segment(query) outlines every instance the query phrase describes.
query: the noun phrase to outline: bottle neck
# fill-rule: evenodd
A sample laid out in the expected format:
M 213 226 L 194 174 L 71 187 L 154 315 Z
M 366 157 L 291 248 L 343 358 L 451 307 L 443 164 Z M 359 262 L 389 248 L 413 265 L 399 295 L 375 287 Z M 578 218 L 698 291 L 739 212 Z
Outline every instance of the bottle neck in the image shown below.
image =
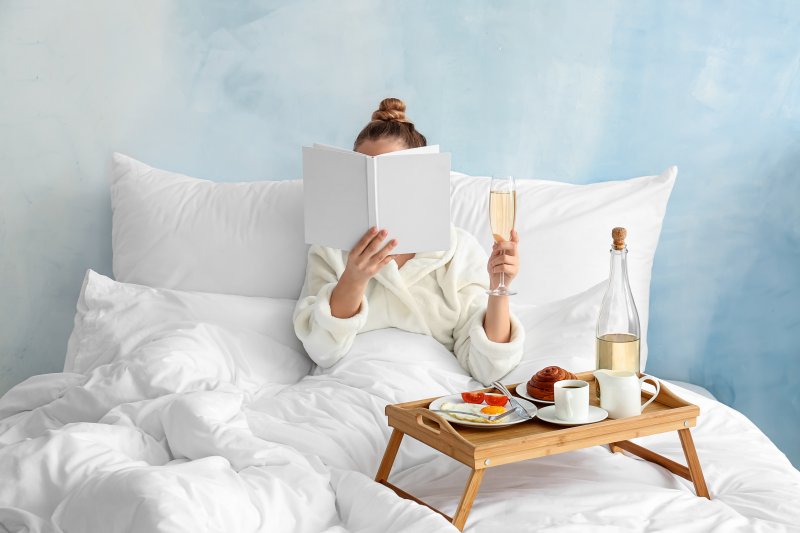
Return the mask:
M 610 277 L 610 282 L 612 286 L 621 287 L 625 287 L 628 285 L 627 280 L 627 248 L 625 248 L 618 250 L 612 248 L 610 251 L 611 260 Z
M 605 295 L 602 302 L 596 330 L 597 339 L 606 339 L 605 335 L 612 335 L 611 342 L 623 342 L 623 336 L 626 342 L 633 340 L 638 340 L 640 336 L 640 325 L 638 315 L 629 282 L 627 270 L 627 249 L 625 248 L 619 250 L 611 248 L 610 253 L 611 264 L 609 281 Z

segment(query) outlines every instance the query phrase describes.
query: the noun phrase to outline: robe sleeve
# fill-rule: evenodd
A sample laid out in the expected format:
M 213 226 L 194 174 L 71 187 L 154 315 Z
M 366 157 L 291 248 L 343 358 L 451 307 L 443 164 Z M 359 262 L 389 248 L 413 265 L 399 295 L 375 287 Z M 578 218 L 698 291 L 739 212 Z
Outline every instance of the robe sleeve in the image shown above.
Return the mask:
M 486 311 L 488 274 L 486 270 L 487 256 L 473 238 L 469 237 L 460 239 L 460 251 L 453 260 L 460 266 L 458 274 L 460 278 L 457 295 L 460 312 L 453 334 L 454 342 L 454 352 L 460 364 L 477 380 L 487 386 L 493 381 L 500 379 L 516 367 L 522 359 L 525 336 L 524 328 L 516 316 L 510 312 L 511 334 L 509 342 L 505 343 L 494 342 L 487 337 L 483 324 Z
M 344 319 L 333 316 L 330 307 L 330 297 L 344 269 L 344 262 L 341 252 L 313 245 L 309 250 L 306 274 L 303 288 L 293 314 L 293 320 L 295 332 L 313 361 L 318 365 L 325 368 L 332 366 L 350 350 L 356 335 L 366 324 L 368 313 L 368 303 L 365 295 L 362 300 L 358 313 L 352 317 Z

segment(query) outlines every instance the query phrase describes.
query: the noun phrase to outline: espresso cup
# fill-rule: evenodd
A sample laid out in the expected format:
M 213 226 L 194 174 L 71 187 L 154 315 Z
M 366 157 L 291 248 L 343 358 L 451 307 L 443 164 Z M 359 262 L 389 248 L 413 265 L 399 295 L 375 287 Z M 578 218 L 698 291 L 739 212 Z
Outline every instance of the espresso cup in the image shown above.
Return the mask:
M 586 381 L 580 380 L 562 380 L 554 383 L 554 393 L 555 415 L 558 419 L 568 422 L 580 422 L 586 420 L 588 416 L 589 398 L 589 385 Z

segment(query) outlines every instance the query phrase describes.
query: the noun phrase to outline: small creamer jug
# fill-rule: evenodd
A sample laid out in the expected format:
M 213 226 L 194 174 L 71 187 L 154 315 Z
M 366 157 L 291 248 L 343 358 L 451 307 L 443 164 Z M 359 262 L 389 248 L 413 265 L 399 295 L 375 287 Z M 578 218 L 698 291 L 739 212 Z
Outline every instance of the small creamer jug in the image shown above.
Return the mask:
M 640 379 L 631 371 L 615 371 L 604 369 L 593 373 L 602 391 L 601 398 L 601 407 L 609 413 L 609 417 L 616 419 L 640 415 L 645 407 L 656 399 L 660 391 L 660 382 L 654 377 L 646 375 Z M 641 392 L 642 384 L 647 380 L 651 381 L 656 389 L 655 394 L 645 403 L 641 404 Z

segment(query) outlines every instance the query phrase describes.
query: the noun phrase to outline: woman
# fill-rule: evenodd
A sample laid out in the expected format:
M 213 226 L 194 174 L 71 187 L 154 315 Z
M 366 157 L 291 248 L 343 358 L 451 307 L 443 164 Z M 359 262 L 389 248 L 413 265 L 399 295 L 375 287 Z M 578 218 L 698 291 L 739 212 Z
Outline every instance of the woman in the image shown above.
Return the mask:
M 512 231 L 511 241 L 495 243 L 489 261 L 474 237 L 463 230 L 451 226 L 451 245 L 448 251 L 392 255 L 391 251 L 397 244 L 395 239 L 380 247 L 389 235 L 388 229 L 371 228 L 349 252 L 318 246 L 310 247 L 305 283 L 294 313 L 295 332 L 314 361 L 322 367 L 329 367 L 348 354 L 357 333 L 391 327 L 433 336 L 455 354 L 460 364 L 479 381 L 488 384 L 506 374 L 518 364 L 522 355 L 524 332 L 520 322 L 509 312 L 508 296 L 486 296 L 487 276 L 483 263 L 488 270 L 490 287 L 496 287 L 503 272 L 507 286 L 516 277 L 519 268 L 518 235 Z M 405 104 L 397 98 L 385 99 L 355 140 L 354 150 L 370 156 L 426 145 L 426 140 L 405 117 Z

